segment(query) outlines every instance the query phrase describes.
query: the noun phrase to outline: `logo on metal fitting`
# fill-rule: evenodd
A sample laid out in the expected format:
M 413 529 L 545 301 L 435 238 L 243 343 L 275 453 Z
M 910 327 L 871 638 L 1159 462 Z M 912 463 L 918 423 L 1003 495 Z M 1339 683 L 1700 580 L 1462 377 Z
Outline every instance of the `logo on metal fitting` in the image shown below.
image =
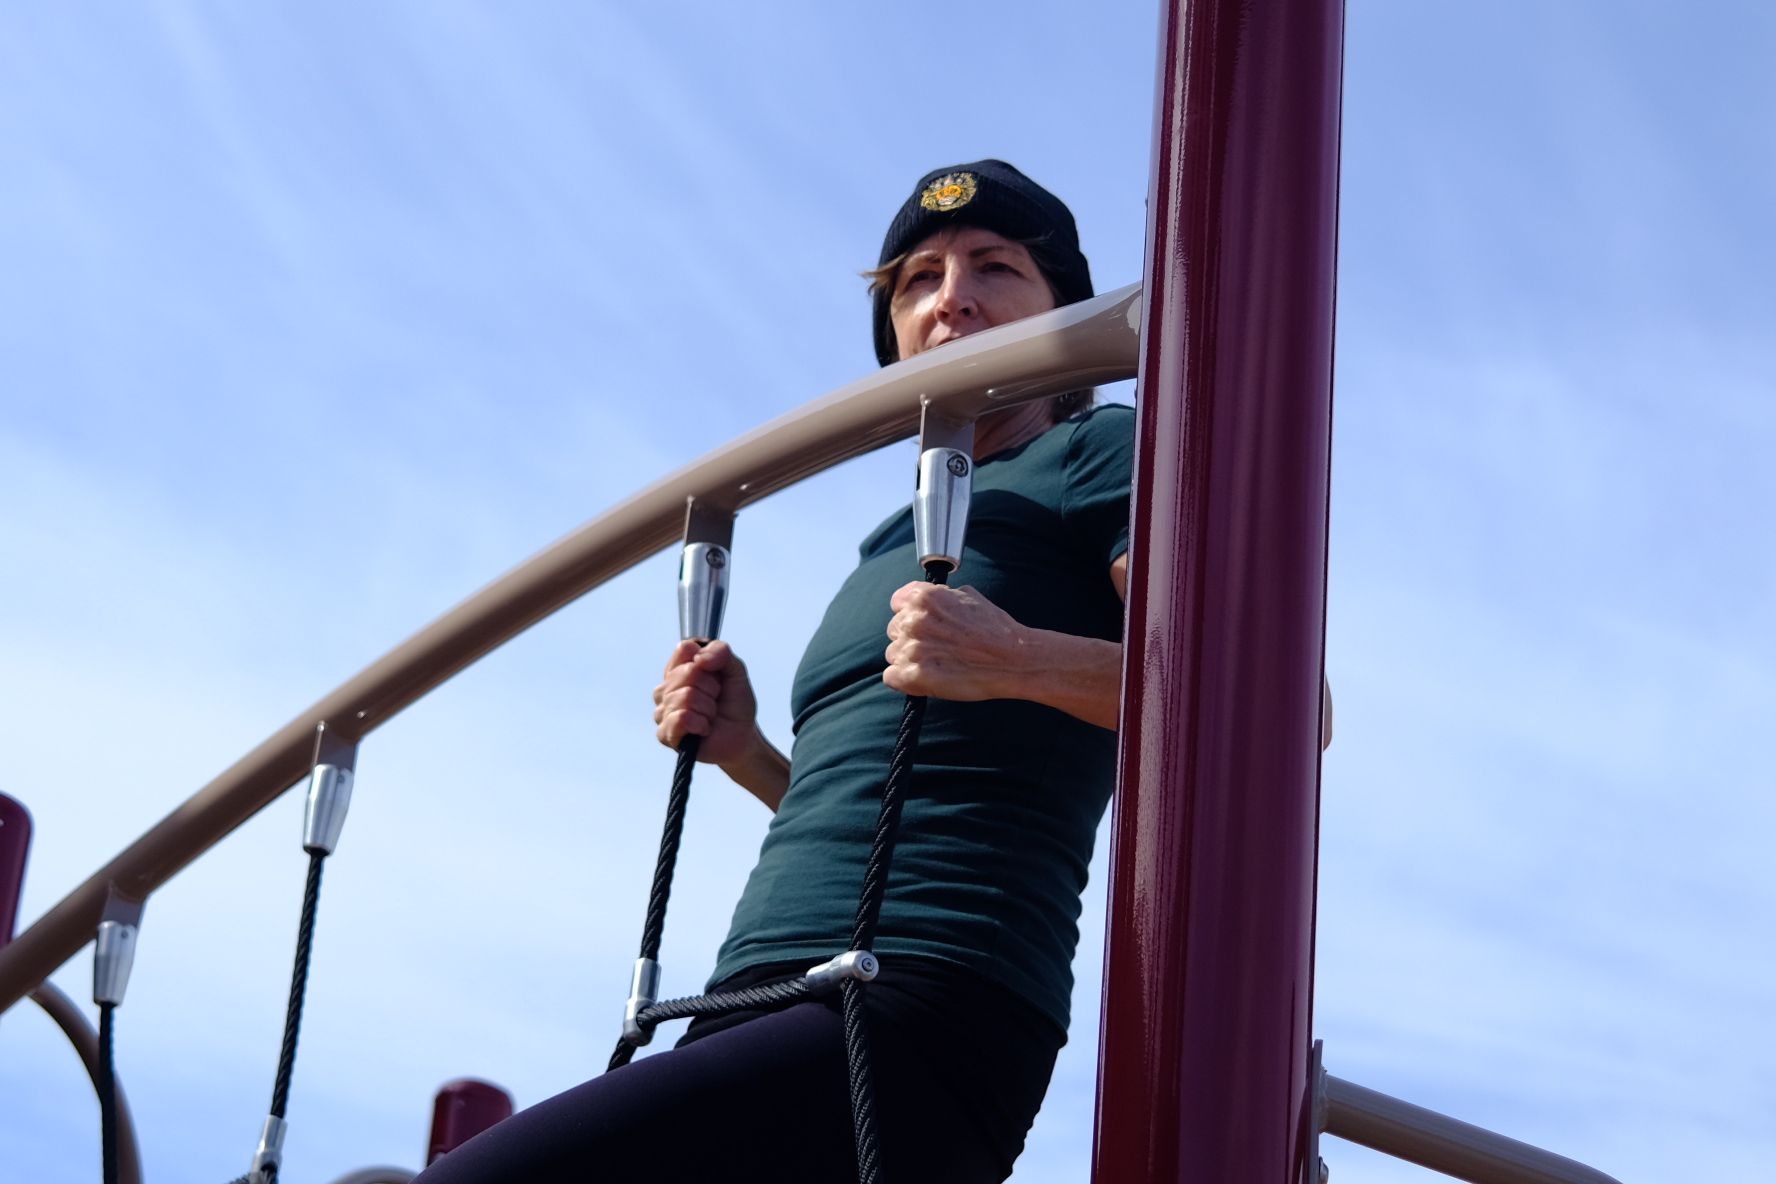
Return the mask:
M 952 454 L 947 461 L 947 467 L 951 474 L 959 478 L 968 474 L 969 464 L 967 458 L 959 454 Z
M 724 568 L 726 563 L 726 556 L 721 550 L 711 549 L 705 553 L 706 562 L 711 568 L 718 569 Z

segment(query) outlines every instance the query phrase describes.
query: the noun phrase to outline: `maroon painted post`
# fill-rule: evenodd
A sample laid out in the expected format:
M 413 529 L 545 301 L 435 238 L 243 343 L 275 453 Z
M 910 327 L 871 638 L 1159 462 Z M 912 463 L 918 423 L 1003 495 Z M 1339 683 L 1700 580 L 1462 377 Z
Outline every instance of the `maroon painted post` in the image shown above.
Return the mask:
M 1118 796 L 1115 810 L 1093 1179 L 1100 1184 L 1295 1184 L 1305 1177 L 1331 395 L 1342 28 L 1342 0 L 1166 0 L 1163 7 L 1151 188 Z
M 9 943 L 13 936 L 20 902 L 32 827 L 30 815 L 22 804 L 8 795 L 0 794 L 0 949 Z
M 428 1166 L 442 1155 L 514 1114 L 513 1098 L 497 1085 L 477 1079 L 465 1078 L 447 1082 L 436 1094 L 426 1162 Z

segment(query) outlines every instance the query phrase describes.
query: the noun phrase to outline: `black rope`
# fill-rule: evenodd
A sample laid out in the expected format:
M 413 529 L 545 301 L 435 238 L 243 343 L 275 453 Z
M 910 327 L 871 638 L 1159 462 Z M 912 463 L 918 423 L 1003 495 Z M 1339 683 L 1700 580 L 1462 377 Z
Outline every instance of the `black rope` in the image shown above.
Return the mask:
M 909 695 L 905 701 L 901 723 L 892 755 L 872 846 L 866 866 L 850 947 L 854 950 L 871 950 L 884 897 L 898 827 L 927 703 L 924 697 Z M 932 583 L 942 584 L 946 574 L 940 569 Z
M 310 964 L 323 867 L 327 851 L 308 847 L 309 861 L 301 910 L 283 1033 L 269 1114 L 280 1121 L 286 1117 Z M 251 1171 L 233 1180 L 229 1184 L 255 1184 L 255 1173 Z M 266 1181 L 275 1180 L 278 1171 L 275 1167 L 266 1173 Z
M 300 920 L 284 1029 L 270 1111 L 271 1115 L 281 1120 L 285 1117 L 295 1059 L 310 960 L 323 864 L 326 857 L 325 851 L 311 850 Z
M 809 980 L 804 976 L 778 983 L 661 1001 L 642 1009 L 636 1016 L 637 1025 L 645 1032 L 651 1032 L 658 1024 L 684 1018 L 720 1016 L 743 1010 L 767 1010 L 781 1007 L 812 997 L 816 992 Z M 613 1053 L 606 1071 L 624 1067 L 632 1058 L 636 1047 L 622 1037 Z
M 850 948 L 855 951 L 871 950 L 886 889 L 893 852 L 927 702 L 923 696 L 908 695 L 891 759 L 872 847 L 866 868 Z M 861 980 L 847 979 L 842 986 L 843 1017 L 859 1184 L 879 1184 L 881 1159 L 875 1119 L 873 1079 Z M 926 581 L 939 586 L 946 586 L 950 567 L 938 560 L 926 566 Z
M 775 1008 L 810 997 L 815 990 L 805 976 L 779 983 L 663 1001 L 642 1010 L 636 1020 L 645 1029 L 661 1023 L 683 1018 L 725 1015 L 738 1010 Z
M 691 781 L 701 741 L 699 736 L 687 735 L 680 743 L 669 795 L 659 851 L 645 918 L 639 957 L 657 962 L 676 863 L 682 838 Z M 607 1065 L 607 1072 L 629 1064 L 636 1049 L 625 1036 L 621 1037 Z M 638 1021 L 654 1008 L 650 1006 L 637 1016 Z M 647 1024 L 643 1030 L 651 1031 L 652 1024 Z
M 875 1184 L 880 1175 L 880 1156 L 874 1107 L 875 1095 L 862 981 L 850 978 L 842 985 L 843 1024 L 859 1184 Z
M 114 1062 L 114 1012 L 117 1004 L 102 1001 L 99 1005 L 99 1026 L 100 1064 L 99 1096 L 101 1111 L 102 1173 L 103 1184 L 117 1184 L 117 1152 L 116 1084 Z
M 639 956 L 657 961 L 676 862 L 682 838 L 691 780 L 701 740 L 700 736 L 688 735 L 681 742 L 669 795 L 661 842 L 645 920 Z

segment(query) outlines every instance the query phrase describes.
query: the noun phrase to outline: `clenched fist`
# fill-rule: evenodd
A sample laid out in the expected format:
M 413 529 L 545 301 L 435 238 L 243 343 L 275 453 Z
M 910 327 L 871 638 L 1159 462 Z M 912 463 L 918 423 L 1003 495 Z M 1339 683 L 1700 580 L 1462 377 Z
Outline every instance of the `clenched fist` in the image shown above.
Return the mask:
M 885 685 L 902 693 L 968 702 L 1007 696 L 1032 633 L 971 586 L 951 587 L 918 581 L 906 584 L 894 593 L 889 606 L 895 611 L 887 629 Z

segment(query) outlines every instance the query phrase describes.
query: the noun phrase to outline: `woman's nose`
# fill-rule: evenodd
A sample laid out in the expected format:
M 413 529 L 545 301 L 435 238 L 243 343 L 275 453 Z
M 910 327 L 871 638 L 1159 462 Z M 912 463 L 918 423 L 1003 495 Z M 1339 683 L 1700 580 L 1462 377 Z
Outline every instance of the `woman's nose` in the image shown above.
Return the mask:
M 937 310 L 944 319 L 968 319 L 978 314 L 979 308 L 978 294 L 965 269 L 953 268 L 948 270 L 938 293 Z

